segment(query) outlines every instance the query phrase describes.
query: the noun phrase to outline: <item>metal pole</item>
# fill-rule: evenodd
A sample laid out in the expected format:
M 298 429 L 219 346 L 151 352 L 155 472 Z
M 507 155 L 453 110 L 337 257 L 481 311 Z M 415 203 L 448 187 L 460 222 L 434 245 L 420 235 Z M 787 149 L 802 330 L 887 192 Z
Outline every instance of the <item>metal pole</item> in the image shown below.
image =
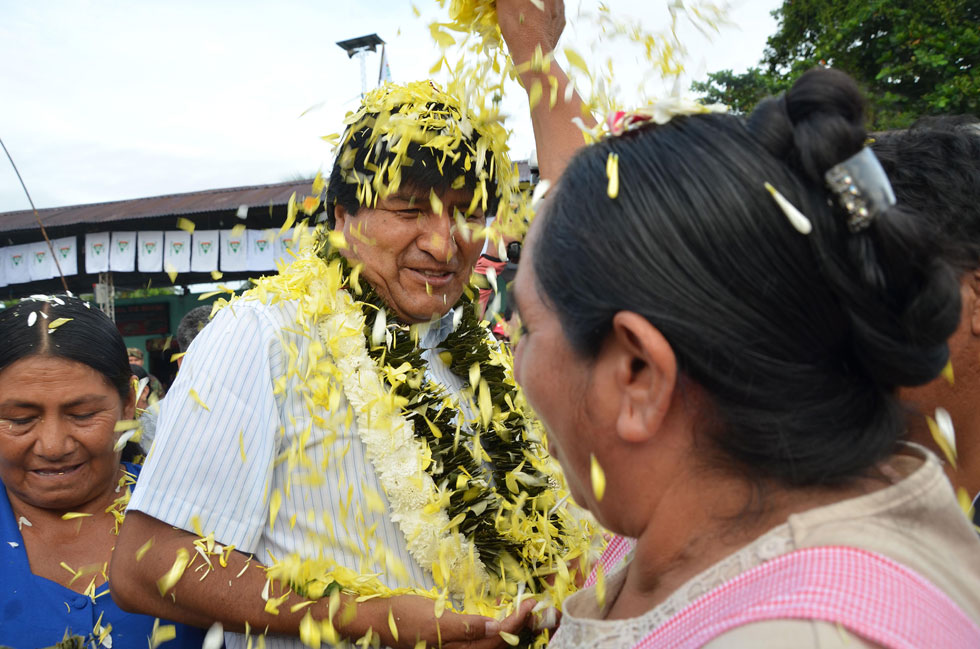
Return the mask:
M 365 96 L 367 87 L 366 66 L 367 50 L 366 48 L 358 51 L 356 55 L 359 60 L 361 77 L 361 98 Z

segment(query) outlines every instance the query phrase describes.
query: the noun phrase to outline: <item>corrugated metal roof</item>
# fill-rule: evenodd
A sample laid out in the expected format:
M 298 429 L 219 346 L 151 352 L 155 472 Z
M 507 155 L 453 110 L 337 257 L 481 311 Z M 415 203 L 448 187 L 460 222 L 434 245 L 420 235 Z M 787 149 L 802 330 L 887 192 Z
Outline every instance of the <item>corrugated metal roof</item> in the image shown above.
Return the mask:
M 264 185 L 210 190 L 110 202 L 49 208 L 37 211 L 45 227 L 53 227 L 84 223 L 104 223 L 134 219 L 233 210 L 243 205 L 251 207 L 265 207 L 286 204 L 294 191 L 299 196 L 312 194 L 312 179 Z M 12 212 L 0 213 L 0 230 L 5 232 L 37 228 L 37 222 L 31 209 Z

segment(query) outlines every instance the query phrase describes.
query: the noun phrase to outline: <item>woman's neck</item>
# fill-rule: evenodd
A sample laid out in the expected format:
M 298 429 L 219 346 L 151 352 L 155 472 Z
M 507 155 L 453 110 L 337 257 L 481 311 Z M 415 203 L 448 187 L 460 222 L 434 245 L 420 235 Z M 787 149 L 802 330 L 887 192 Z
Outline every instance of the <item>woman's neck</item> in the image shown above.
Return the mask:
M 608 608 L 606 616 L 612 620 L 639 616 L 663 602 L 689 580 L 787 520 L 790 515 L 851 498 L 888 485 L 880 479 L 859 480 L 846 487 L 832 489 L 826 488 L 791 489 L 770 484 L 760 485 L 735 475 L 724 475 L 702 469 L 686 480 L 677 481 L 651 509 L 646 523 L 639 531 L 634 557 L 628 568 L 623 586 L 616 599 Z
M 123 469 L 121 465 L 111 481 L 94 497 L 67 507 L 47 508 L 35 505 L 22 499 L 7 489 L 7 494 L 14 516 L 19 522 L 21 518 L 27 519 L 29 526 L 43 525 L 49 533 L 56 534 L 58 530 L 64 529 L 73 533 L 78 526 L 78 519 L 85 518 L 97 518 L 103 516 L 110 516 L 106 511 L 121 494 L 117 490 Z M 77 513 L 83 516 L 70 516 Z

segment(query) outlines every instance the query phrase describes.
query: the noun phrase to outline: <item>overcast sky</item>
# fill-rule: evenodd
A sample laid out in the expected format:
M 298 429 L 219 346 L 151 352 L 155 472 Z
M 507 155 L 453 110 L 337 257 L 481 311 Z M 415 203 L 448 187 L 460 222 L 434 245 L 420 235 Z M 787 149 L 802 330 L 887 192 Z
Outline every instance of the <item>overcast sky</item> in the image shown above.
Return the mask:
M 415 17 L 409 0 L 282 0 L 271 2 L 209 0 L 0 0 L 0 133 L 39 208 L 291 180 L 330 166 L 332 148 L 319 137 L 337 131 L 344 114 L 356 107 L 361 82 L 359 66 L 334 43 L 375 31 L 387 42 L 392 80 L 401 82 L 424 78 L 439 55 L 429 36 L 427 23 L 440 16 L 436 0 L 415 0 L 423 16 Z M 759 61 L 767 36 L 776 30 L 770 12 L 781 3 L 774 0 L 743 0 L 729 13 L 734 24 L 709 43 L 692 30 L 683 40 L 691 51 L 687 82 L 722 67 L 743 70 Z M 647 30 L 656 31 L 667 25 L 666 0 L 605 0 L 613 15 L 640 19 Z M 594 12 L 599 0 L 566 0 L 570 25 L 561 44 L 587 52 L 594 37 L 586 20 L 575 21 L 576 11 Z M 526 157 L 533 145 L 519 89 L 515 87 L 508 102 L 514 158 Z M 5 156 L 0 155 L 0 212 L 29 208 L 27 201 Z M 639 49 L 616 45 L 615 54 L 624 79 L 640 79 Z M 371 54 L 367 60 L 369 83 L 377 79 L 379 56 Z M 623 83 L 628 104 L 631 84 Z

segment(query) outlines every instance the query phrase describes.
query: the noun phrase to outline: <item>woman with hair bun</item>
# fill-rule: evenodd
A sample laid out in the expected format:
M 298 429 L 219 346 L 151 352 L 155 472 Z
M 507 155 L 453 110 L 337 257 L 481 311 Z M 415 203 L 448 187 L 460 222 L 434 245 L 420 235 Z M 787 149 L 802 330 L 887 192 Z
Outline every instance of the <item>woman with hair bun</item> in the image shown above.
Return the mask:
M 939 374 L 948 360 L 947 339 L 958 323 L 960 301 L 956 275 L 937 255 L 921 219 L 895 202 L 887 178 L 866 145 L 862 98 L 853 80 L 834 70 L 816 69 L 804 74 L 784 96 L 767 100 L 747 119 L 725 114 L 685 114 L 655 125 L 654 111 L 616 115 L 606 137 L 573 156 L 530 227 L 513 292 L 524 330 L 515 349 L 515 376 L 549 432 L 550 449 L 562 464 L 574 498 L 616 535 L 584 590 L 568 598 L 551 648 L 677 647 L 849 647 L 980 648 L 980 539 L 960 509 L 936 456 L 906 442 L 898 387 L 923 384 Z M 539 101 L 534 122 L 540 159 L 556 160 L 562 126 Z M 511 43 L 520 26 L 500 25 Z
M 144 647 L 161 623 L 152 617 L 126 613 L 112 603 L 106 576 L 107 566 L 139 467 L 127 461 L 143 453 L 136 443 L 124 440 L 125 421 L 134 419 L 135 385 L 124 342 L 114 323 L 106 315 L 77 298 L 65 295 L 30 297 L 0 314 L 0 493 L 0 645 L 14 649 L 46 647 L 71 640 L 73 647 Z M 204 637 L 202 630 L 177 624 L 168 647 L 200 647 Z M 153 638 L 157 643 L 171 635 L 166 629 Z

